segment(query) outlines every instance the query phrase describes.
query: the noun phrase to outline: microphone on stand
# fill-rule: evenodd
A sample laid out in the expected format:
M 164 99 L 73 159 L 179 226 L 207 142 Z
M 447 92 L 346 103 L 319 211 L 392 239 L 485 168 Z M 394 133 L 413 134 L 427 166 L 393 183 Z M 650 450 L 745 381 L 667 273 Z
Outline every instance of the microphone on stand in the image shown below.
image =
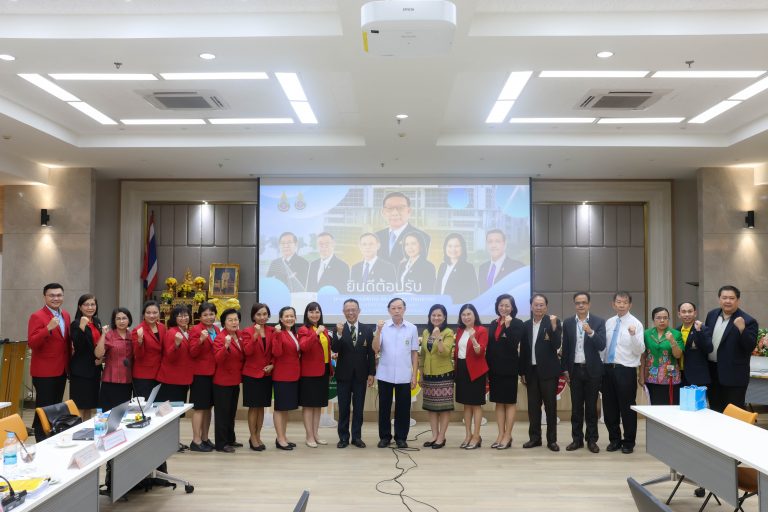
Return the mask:
M 149 425 L 151 418 L 145 416 L 141 403 L 140 398 L 136 392 L 135 388 L 133 384 L 133 379 L 131 379 L 132 392 L 137 401 L 142 419 L 125 425 L 128 428 L 143 428 Z M 131 362 L 129 358 L 125 358 L 123 361 L 124 366 L 130 370 L 131 368 Z
M 8 485 L 9 495 L 3 498 L 0 506 L 0 510 L 8 511 L 12 510 L 21 505 L 25 502 L 27 491 L 23 490 L 19 492 L 15 492 L 10 482 L 4 476 L 0 476 Z

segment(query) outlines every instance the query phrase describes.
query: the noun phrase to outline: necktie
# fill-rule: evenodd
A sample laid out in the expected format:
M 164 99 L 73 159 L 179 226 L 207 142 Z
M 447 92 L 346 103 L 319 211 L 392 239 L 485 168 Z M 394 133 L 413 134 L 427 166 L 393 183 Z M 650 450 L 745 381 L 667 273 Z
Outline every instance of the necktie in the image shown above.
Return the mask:
M 617 323 L 612 335 L 611 341 L 608 352 L 607 359 L 607 363 L 613 363 L 615 359 L 616 349 L 617 345 L 618 337 L 621 327 L 621 323 L 620 319 L 617 319 Z
M 59 324 L 59 328 L 62 335 L 62 337 L 66 338 L 65 333 L 65 329 L 64 320 L 63 316 L 60 311 L 56 311 L 56 316 L 58 320 Z
M 368 262 L 365 262 L 362 276 L 362 281 L 365 282 L 368 280 L 370 267 Z
M 491 266 L 490 271 L 487 277 L 487 286 L 490 287 L 493 285 L 496 271 L 496 267 L 494 263 L 492 263 Z
M 396 234 L 394 232 L 390 232 L 389 245 L 389 253 L 391 254 L 396 242 L 397 238 Z
M 318 282 L 319 282 L 327 267 L 327 263 L 323 263 L 321 260 L 321 264 L 319 266 L 318 278 Z
M 356 346 L 357 340 L 357 333 L 355 327 L 355 325 L 351 325 L 350 328 L 350 332 L 352 340 L 353 346 Z

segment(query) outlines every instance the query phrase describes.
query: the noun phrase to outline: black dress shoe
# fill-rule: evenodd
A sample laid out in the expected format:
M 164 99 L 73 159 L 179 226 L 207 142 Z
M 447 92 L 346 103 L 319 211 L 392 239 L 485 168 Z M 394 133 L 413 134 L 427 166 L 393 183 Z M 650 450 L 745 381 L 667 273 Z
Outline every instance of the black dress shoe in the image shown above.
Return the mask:
M 199 444 L 192 442 L 190 444 L 190 451 L 207 453 L 213 451 L 213 448 L 212 448 L 207 444 L 203 442 Z
M 390 445 L 391 441 L 391 439 L 382 439 L 378 442 L 377 447 L 380 448 L 386 448 Z
M 212 451 L 214 448 L 215 450 L 215 445 L 212 443 L 210 439 L 206 439 L 201 442 L 201 445 L 204 444 L 210 447 Z
M 353 439 L 351 444 L 358 448 L 364 448 L 367 446 L 366 445 L 362 439 Z
M 622 446 L 621 450 L 623 454 L 629 454 L 633 453 L 633 447 L 626 446 Z
M 588 446 L 589 451 L 593 453 L 599 453 L 600 449 L 598 445 L 594 442 L 588 442 L 587 446 Z
M 559 446 L 556 442 L 552 442 L 547 444 L 548 449 L 554 452 L 558 452 L 560 451 L 560 447 Z
M 262 445 L 254 446 L 252 443 L 250 439 L 249 440 L 249 446 L 251 450 L 256 451 L 262 451 L 261 446 Z
M 275 441 L 276 448 L 282 450 L 289 451 L 293 450 L 293 446 L 290 446 L 290 442 L 289 444 L 284 446 L 280 444 L 278 440 Z
M 402 440 L 396 440 L 396 444 L 397 448 L 401 449 L 408 448 L 408 445 L 406 441 Z
M 229 453 L 233 453 L 236 451 L 235 450 L 232 446 L 226 445 L 220 448 L 216 448 L 216 451 L 220 452 Z
M 243 444 L 238 442 L 233 442 L 228 445 L 231 446 L 235 448 L 238 448 L 243 447 Z
M 435 445 L 435 441 L 428 441 L 423 443 L 423 447 L 428 448 L 426 447 L 431 447 L 434 443 Z
M 443 448 L 446 444 L 446 440 L 445 440 L 441 443 L 433 443 L 431 446 L 432 449 L 439 449 Z
M 337 448 L 341 449 L 346 448 L 349 444 L 349 442 L 345 440 L 339 440 L 339 442 L 337 444 Z
M 610 452 L 614 452 L 620 450 L 622 445 L 620 441 L 613 441 L 611 442 L 610 442 L 606 449 L 606 451 Z
M 530 448 L 542 446 L 542 441 L 540 440 L 534 441 L 536 440 L 530 440 L 523 444 L 523 448 L 527 449 Z
M 584 447 L 584 445 L 583 441 L 573 441 L 566 447 L 566 451 L 574 451 L 576 450 Z

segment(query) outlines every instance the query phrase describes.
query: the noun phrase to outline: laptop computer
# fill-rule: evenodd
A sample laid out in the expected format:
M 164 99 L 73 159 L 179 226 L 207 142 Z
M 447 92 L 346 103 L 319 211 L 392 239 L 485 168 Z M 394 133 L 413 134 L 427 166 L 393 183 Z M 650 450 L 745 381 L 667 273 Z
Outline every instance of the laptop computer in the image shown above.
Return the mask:
M 107 430 L 105 435 L 115 431 L 119 427 L 122 420 L 128 409 L 129 402 L 124 403 L 119 405 L 110 410 L 107 422 Z M 94 440 L 94 428 L 83 428 L 73 434 L 72 439 L 76 441 L 90 441 Z
M 131 413 L 135 413 L 142 412 L 142 408 L 145 413 L 148 413 L 153 406 L 160 388 L 161 388 L 162 384 L 157 384 L 152 390 L 148 398 L 146 399 L 144 404 L 142 404 L 140 409 L 139 405 L 141 397 L 136 397 L 137 404 L 130 404 L 127 412 Z

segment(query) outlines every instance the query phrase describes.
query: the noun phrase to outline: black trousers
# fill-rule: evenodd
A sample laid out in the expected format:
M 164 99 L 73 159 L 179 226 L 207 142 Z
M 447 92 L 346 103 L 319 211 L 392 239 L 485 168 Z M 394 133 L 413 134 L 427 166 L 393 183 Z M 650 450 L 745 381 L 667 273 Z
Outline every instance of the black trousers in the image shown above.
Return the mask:
M 722 413 L 729 403 L 743 409 L 747 408 L 745 402 L 747 386 L 727 386 L 720 384 L 717 369 L 717 363 L 709 361 L 709 365 L 711 382 L 708 386 L 708 391 L 707 393 L 710 405 L 710 409 Z
M 576 443 L 588 442 L 597 442 L 599 438 L 597 423 L 598 421 L 597 404 L 601 383 L 601 377 L 590 377 L 585 364 L 575 363 L 571 374 L 569 375 L 570 379 L 572 410 L 571 416 L 572 438 Z M 584 433 L 584 425 L 586 421 L 586 430 Z
M 62 375 L 57 377 L 32 377 L 33 385 L 35 392 L 35 407 L 43 407 L 63 402 L 64 391 L 66 384 L 66 375 Z M 35 413 L 32 426 L 34 430 L 36 442 L 45 440 L 46 436 L 42 429 L 40 422 Z
M 612 364 L 604 364 L 604 373 L 602 387 L 605 423 L 608 430 L 610 442 L 619 442 L 623 447 L 634 448 L 636 439 L 637 423 L 637 414 L 630 407 L 636 404 L 637 382 L 637 368 L 610 363 Z M 625 432 L 622 437 L 620 422 Z
M 361 434 L 363 419 L 363 413 L 367 384 L 367 380 L 353 379 L 347 380 L 337 381 L 337 387 L 339 411 L 339 417 L 337 429 L 339 440 L 349 442 L 350 438 L 350 405 L 352 408 L 352 422 L 351 437 L 353 440 L 362 439 Z
M 649 392 L 650 402 L 651 405 L 680 405 L 680 384 L 673 384 L 671 389 L 669 384 L 656 384 L 646 383 Z M 673 394 L 670 400 L 670 392 Z
M 397 441 L 406 441 L 408 435 L 410 424 L 410 406 L 411 402 L 410 389 L 410 383 L 396 384 L 378 380 L 379 404 L 379 438 L 382 440 L 391 440 L 392 436 L 390 422 L 393 392 L 395 396 L 394 431 L 394 439 Z
M 534 441 L 541 441 L 541 406 L 543 402 L 545 410 L 547 422 L 547 444 L 553 443 L 557 442 L 557 426 L 556 403 L 556 396 L 558 377 L 548 378 L 543 378 L 538 375 L 537 369 L 537 365 L 533 365 L 526 378 L 529 421 L 529 440 Z
M 240 389 L 240 385 L 230 386 L 213 385 L 214 416 L 215 444 L 216 449 L 221 449 L 228 445 L 232 445 L 235 441 L 234 423 L 239 399 Z

